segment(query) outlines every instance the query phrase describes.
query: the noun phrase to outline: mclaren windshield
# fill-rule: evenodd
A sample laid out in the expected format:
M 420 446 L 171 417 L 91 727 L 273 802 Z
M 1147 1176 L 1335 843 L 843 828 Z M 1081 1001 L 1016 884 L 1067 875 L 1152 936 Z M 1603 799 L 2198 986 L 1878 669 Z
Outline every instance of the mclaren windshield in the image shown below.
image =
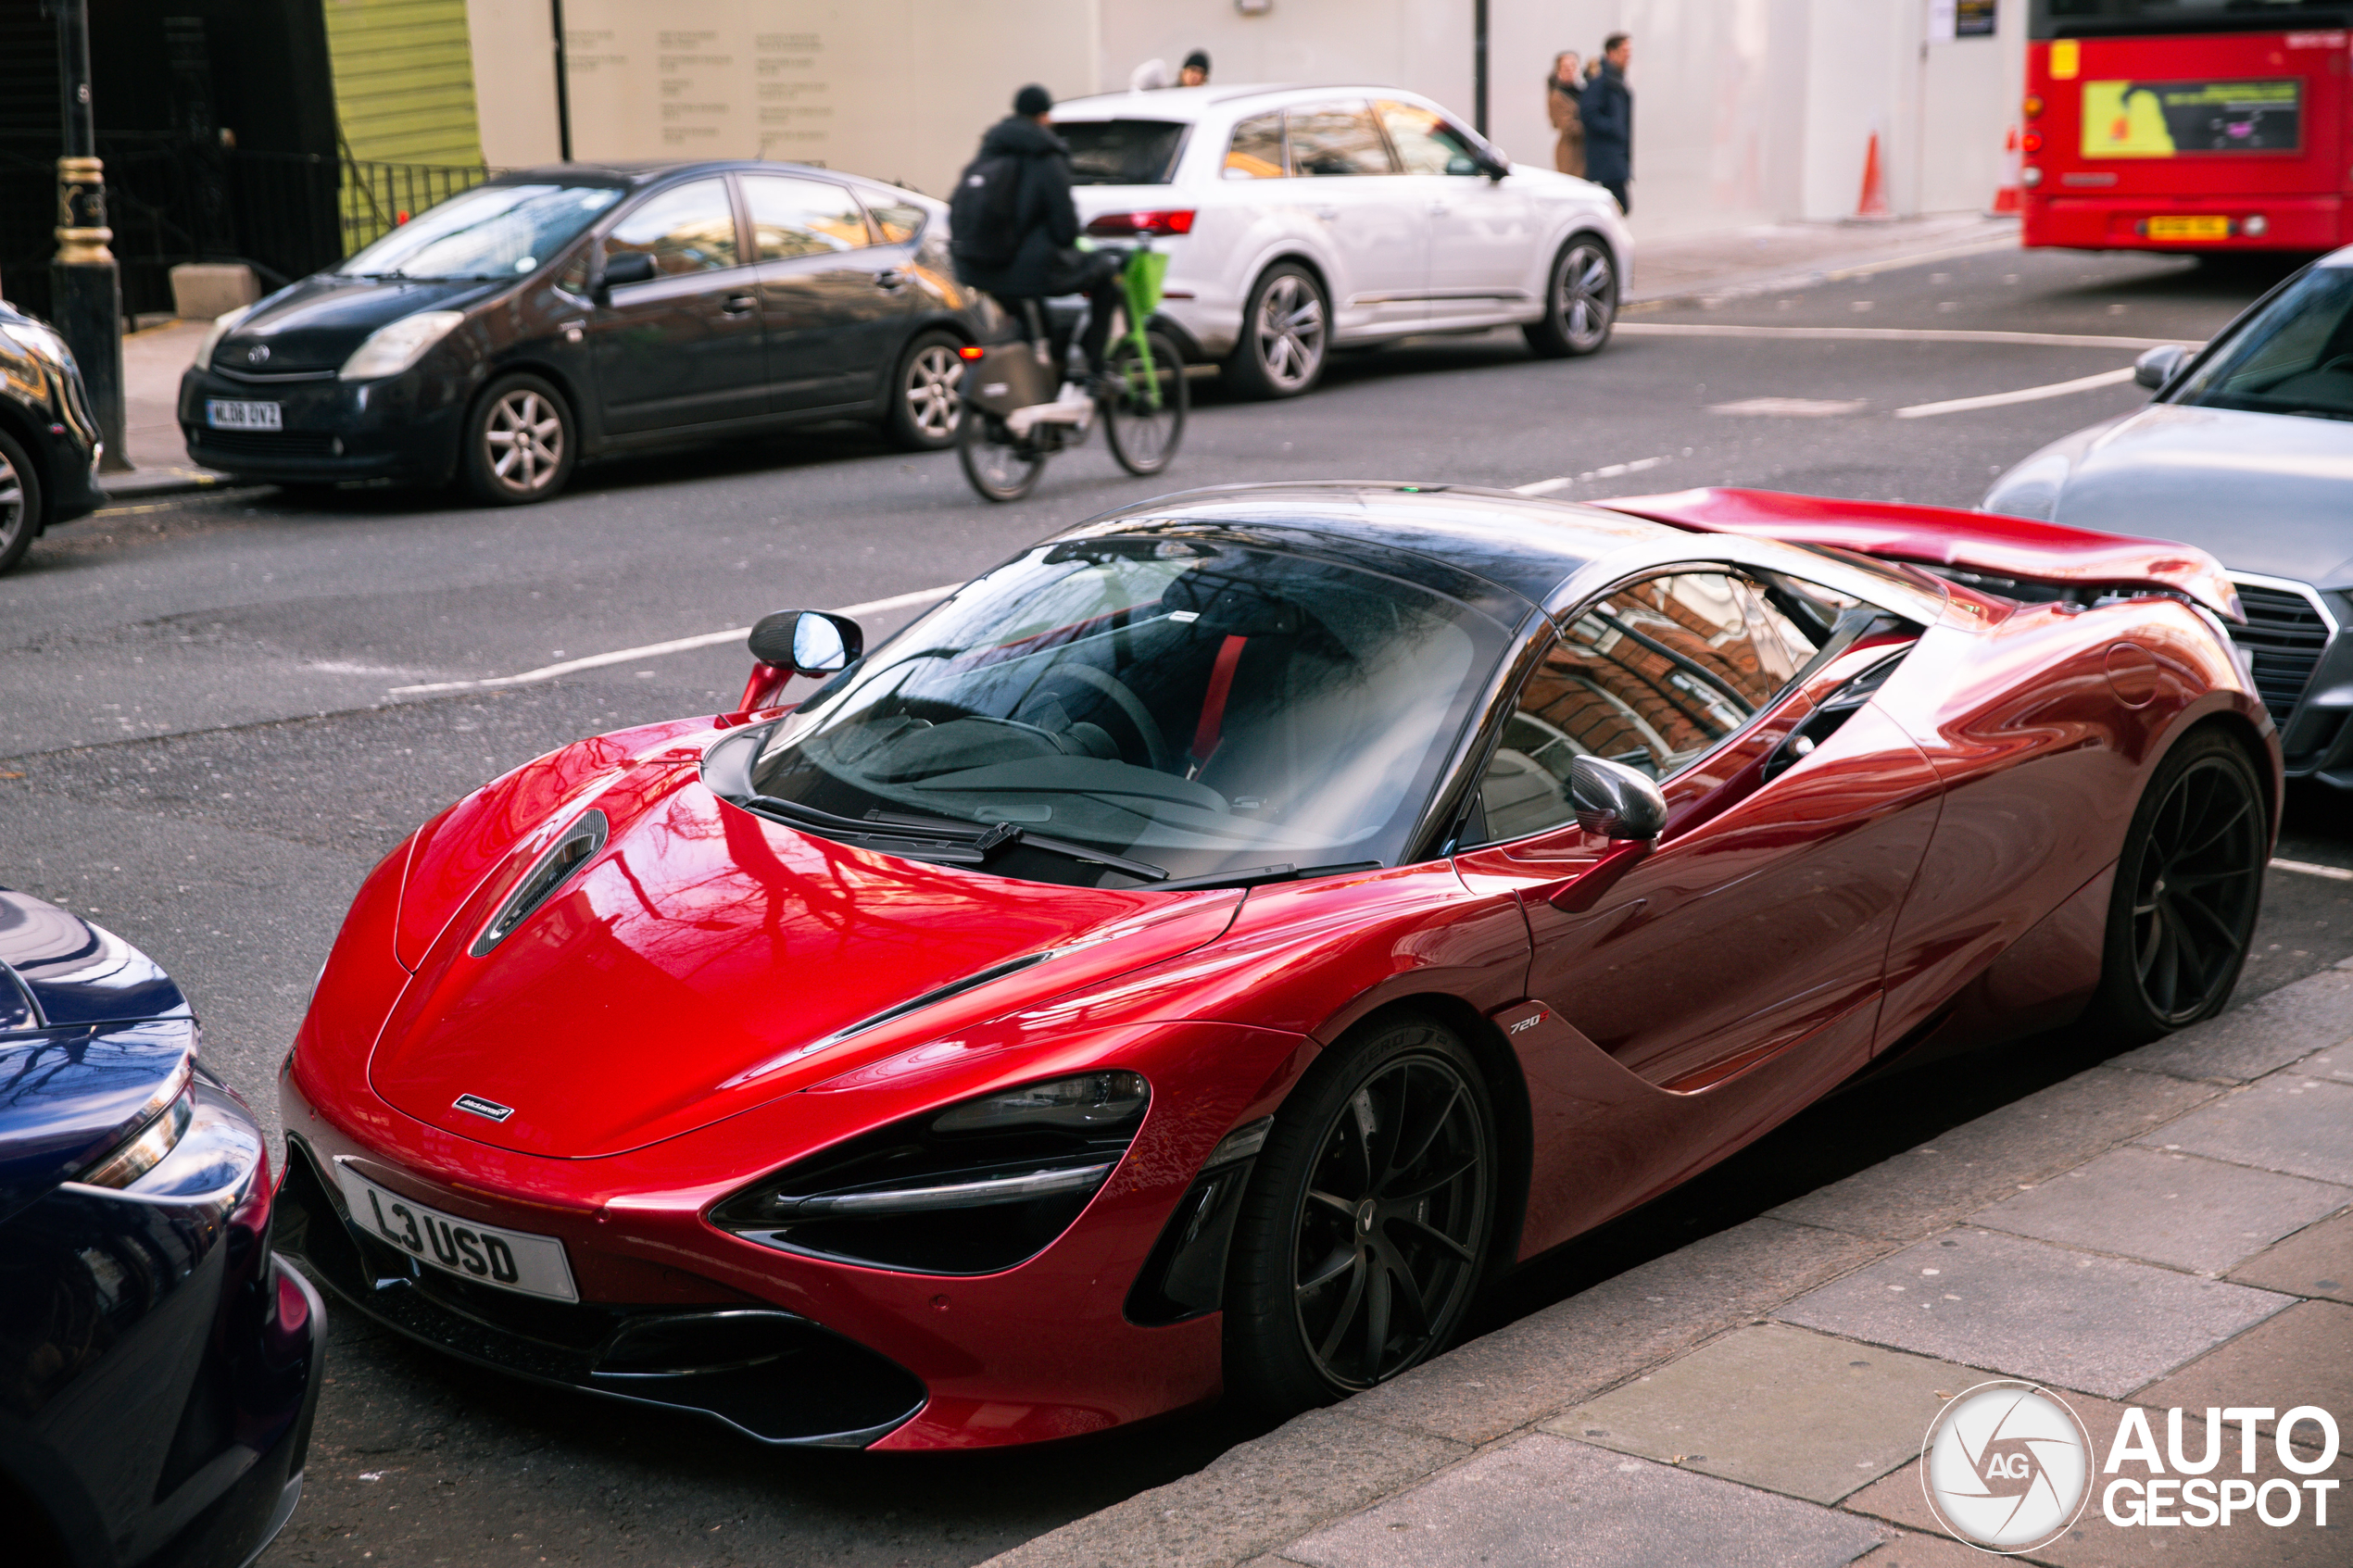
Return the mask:
M 1202 539 L 1121 535 L 1045 546 L 985 576 L 821 688 L 767 739 L 751 769 L 752 805 L 794 825 L 853 840 L 902 832 L 899 851 L 1041 881 L 1107 886 L 1265 879 L 1397 862 L 1475 700 L 1504 650 L 1507 630 L 1481 612 L 1419 585 L 1333 560 Z

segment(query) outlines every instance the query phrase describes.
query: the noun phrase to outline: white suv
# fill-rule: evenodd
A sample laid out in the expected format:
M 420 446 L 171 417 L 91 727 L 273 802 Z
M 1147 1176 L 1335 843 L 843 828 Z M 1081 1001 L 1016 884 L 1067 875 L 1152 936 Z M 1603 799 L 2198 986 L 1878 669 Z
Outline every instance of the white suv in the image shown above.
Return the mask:
M 1078 214 L 1091 234 L 1112 238 L 1146 233 L 1171 255 L 1162 317 L 1188 338 L 1188 354 L 1225 361 L 1226 374 L 1248 394 L 1293 396 L 1314 386 L 1332 348 L 1416 334 L 1519 325 L 1540 356 L 1589 355 L 1605 344 L 1629 275 L 1630 236 L 1612 196 L 1587 181 L 1513 163 L 1435 104 L 1415 94 L 1381 87 L 1209 87 L 1095 95 L 1057 105 L 1051 123 L 1072 148 Z

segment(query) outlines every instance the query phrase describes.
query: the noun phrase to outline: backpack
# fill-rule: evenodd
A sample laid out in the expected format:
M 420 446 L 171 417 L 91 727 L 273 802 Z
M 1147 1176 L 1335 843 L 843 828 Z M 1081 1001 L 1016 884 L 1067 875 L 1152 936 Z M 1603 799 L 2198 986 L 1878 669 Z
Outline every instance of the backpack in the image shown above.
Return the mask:
M 999 268 L 1013 262 L 1022 237 L 1018 231 L 1020 194 L 1026 158 L 1013 153 L 984 154 L 975 158 L 961 174 L 950 204 L 950 248 L 957 260 L 983 268 Z

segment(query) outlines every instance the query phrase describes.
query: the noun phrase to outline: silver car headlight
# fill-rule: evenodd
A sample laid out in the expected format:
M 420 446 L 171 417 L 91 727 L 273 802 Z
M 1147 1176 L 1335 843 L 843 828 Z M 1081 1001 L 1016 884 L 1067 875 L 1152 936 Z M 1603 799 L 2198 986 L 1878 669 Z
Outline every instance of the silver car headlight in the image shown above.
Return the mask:
M 216 318 L 198 345 L 193 361 L 195 368 L 202 371 L 209 371 L 213 354 L 223 338 L 253 312 L 255 306 L 245 306 Z
M 406 371 L 464 320 L 462 311 L 424 311 L 394 321 L 371 333 L 339 369 L 338 380 L 359 381 L 381 379 Z

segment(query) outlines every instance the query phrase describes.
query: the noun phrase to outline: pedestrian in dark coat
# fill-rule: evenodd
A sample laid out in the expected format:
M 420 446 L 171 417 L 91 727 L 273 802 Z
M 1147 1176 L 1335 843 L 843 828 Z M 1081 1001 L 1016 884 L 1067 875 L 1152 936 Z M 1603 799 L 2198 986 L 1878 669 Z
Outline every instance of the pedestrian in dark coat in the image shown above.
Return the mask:
M 958 273 L 968 285 L 996 296 L 1028 331 L 1029 306 L 1061 295 L 1087 294 L 1091 307 L 1083 344 L 1090 370 L 1101 371 L 1112 316 L 1123 301 L 1118 257 L 1074 248 L 1081 230 L 1072 193 L 1072 173 L 1068 145 L 1050 129 L 1051 95 L 1035 83 L 1021 90 L 1012 114 L 986 132 L 975 163 L 1006 156 L 1021 160 L 1022 177 L 1013 210 L 1012 258 L 997 266 L 979 265 L 963 254 L 957 255 Z
M 1561 173 L 1580 177 L 1586 172 L 1585 138 L 1579 102 L 1584 84 L 1576 53 L 1565 51 L 1556 56 L 1553 73 L 1546 81 L 1546 103 L 1548 118 L 1556 132 L 1555 167 Z
M 1586 139 L 1586 178 L 1610 191 L 1623 210 L 1630 213 L 1631 144 L 1633 121 L 1631 96 L 1623 77 L 1630 54 L 1630 41 L 1626 33 L 1613 33 L 1605 40 L 1600 72 L 1588 83 L 1579 104 Z

